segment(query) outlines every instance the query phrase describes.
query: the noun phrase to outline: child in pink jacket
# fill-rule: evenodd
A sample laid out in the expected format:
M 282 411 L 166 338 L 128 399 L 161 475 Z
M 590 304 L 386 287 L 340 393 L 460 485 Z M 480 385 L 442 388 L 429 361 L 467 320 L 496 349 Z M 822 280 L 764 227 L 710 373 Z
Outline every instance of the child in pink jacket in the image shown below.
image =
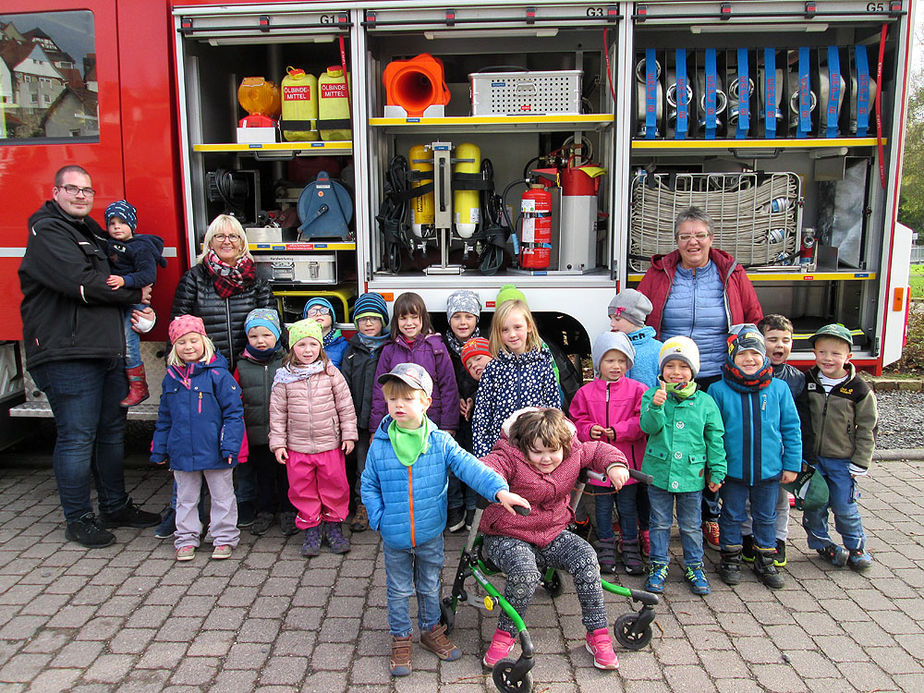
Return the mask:
M 626 377 L 625 373 L 634 366 L 635 350 L 629 338 L 622 332 L 610 332 L 600 335 L 593 345 L 592 356 L 597 379 L 581 388 L 574 397 L 569 412 L 581 441 L 604 440 L 617 447 L 626 457 L 630 468 L 640 470 L 645 451 L 646 437 L 640 427 L 640 409 L 642 394 L 648 389 L 644 384 Z M 594 497 L 598 539 L 597 550 L 601 571 L 615 573 L 616 553 L 620 543 L 624 566 L 627 574 L 640 575 L 644 572 L 640 551 L 640 526 L 647 536 L 647 488 L 631 479 L 615 495 L 622 538 L 620 542 L 613 532 L 614 491 L 607 482 L 589 481 L 597 487 Z

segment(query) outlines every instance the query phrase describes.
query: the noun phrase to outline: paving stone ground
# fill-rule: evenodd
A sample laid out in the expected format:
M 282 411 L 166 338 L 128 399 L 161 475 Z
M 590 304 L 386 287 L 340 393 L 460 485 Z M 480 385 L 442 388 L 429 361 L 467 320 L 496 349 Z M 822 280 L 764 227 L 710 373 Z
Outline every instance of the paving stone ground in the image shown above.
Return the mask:
M 415 646 L 412 677 L 391 681 L 386 669 L 388 648 L 383 558 L 377 536 L 370 532 L 354 535 L 352 553 L 342 557 L 325 554 L 309 562 L 299 556 L 300 537 L 283 538 L 277 527 L 257 539 L 244 530 L 240 547 L 229 561 L 211 561 L 204 551 L 191 563 L 175 564 L 171 543 L 154 539 L 151 530 L 118 529 L 115 546 L 89 551 L 66 541 L 51 466 L 17 466 L 16 458 L 0 457 L 0 691 L 322 691 L 494 691 L 478 660 L 495 629 L 495 615 L 468 606 L 458 611 L 453 638 L 466 654 L 457 662 L 443 663 Z M 620 652 L 619 672 L 597 672 L 584 648 L 579 607 L 567 578 L 563 595 L 552 601 L 541 589 L 526 619 L 537 649 L 534 691 L 681 691 L 746 693 L 750 691 L 924 691 L 924 463 L 890 462 L 877 465 L 871 478 L 863 481 L 861 504 L 875 564 L 865 575 L 821 564 L 808 548 L 794 512 L 785 590 L 770 592 L 749 573 L 735 589 L 723 585 L 714 572 L 715 553 L 708 556 L 713 593 L 705 598 L 691 596 L 675 567 L 657 617 L 652 645 L 638 652 Z M 170 476 L 160 469 L 127 469 L 127 483 L 134 499 L 150 509 L 160 510 L 169 500 Z M 456 534 L 447 539 L 445 581 L 447 591 L 463 539 Z M 630 609 L 629 601 L 607 595 L 611 620 Z M 621 576 L 622 583 L 639 588 L 642 579 Z

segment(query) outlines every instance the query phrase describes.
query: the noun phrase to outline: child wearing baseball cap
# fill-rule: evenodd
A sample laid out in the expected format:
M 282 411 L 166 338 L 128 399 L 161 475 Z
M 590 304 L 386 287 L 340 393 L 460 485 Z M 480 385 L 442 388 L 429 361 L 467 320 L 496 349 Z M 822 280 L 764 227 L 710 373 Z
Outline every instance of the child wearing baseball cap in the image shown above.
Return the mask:
M 649 389 L 642 397 L 640 425 L 649 438 L 641 470 L 654 478 L 648 489 L 650 506 L 650 569 L 645 589 L 654 593 L 663 593 L 668 574 L 668 546 L 675 505 L 685 564 L 685 578 L 693 594 L 706 595 L 710 590 L 703 563 L 703 535 L 700 528 L 702 516 L 701 501 L 703 489 L 707 486 L 713 491 L 719 491 L 726 473 L 726 455 L 723 441 L 724 425 L 716 403 L 706 392 L 698 390 L 695 380 L 700 365 L 699 352 L 695 342 L 688 337 L 676 336 L 665 341 L 659 355 L 661 375 L 659 387 Z
M 816 365 L 808 371 L 806 384 L 815 449 L 805 451 L 805 457 L 825 478 L 829 491 L 829 502 L 821 507 L 803 510 L 803 525 L 808 535 L 808 545 L 824 559 L 837 566 L 847 565 L 858 571 L 866 570 L 873 562 L 865 547 L 865 536 L 857 500 L 857 478 L 867 475 L 874 451 L 878 414 L 876 398 L 872 390 L 859 376 L 851 362 L 852 334 L 842 324 L 830 324 L 822 327 L 812 336 Z M 836 527 L 845 546 L 837 546 L 828 534 L 828 509 L 834 514 Z
M 451 435 L 441 429 L 427 417 L 433 391 L 433 380 L 424 367 L 415 363 L 400 363 L 379 377 L 388 412 L 374 433 L 362 475 L 362 498 L 368 512 L 370 527 L 381 534 L 385 560 L 388 619 L 392 640 L 390 671 L 393 676 L 408 676 L 411 672 L 412 627 L 407 596 L 416 592 L 421 646 L 447 661 L 457 660 L 463 653 L 448 638 L 445 625 L 440 623 L 440 572 L 444 564 L 443 531 L 446 526 L 448 474 L 450 470 L 482 496 L 500 503 L 512 514 L 514 505 L 530 507 L 523 498 L 509 492 L 507 483 L 500 476 L 458 445 Z
M 240 531 L 237 527 L 237 506 L 233 487 L 232 470 L 237 463 L 244 435 L 243 408 L 239 386 L 227 369 L 227 362 L 216 350 L 208 336 L 201 318 L 189 315 L 179 315 L 169 324 L 168 333 L 172 347 L 167 359 L 167 371 L 163 381 L 157 422 L 152 443 L 150 460 L 156 464 L 168 463 L 176 481 L 176 509 L 174 541 L 177 561 L 192 561 L 199 545 L 202 526 L 198 510 L 201 486 L 204 478 L 209 488 L 211 503 L 209 532 L 213 538 L 212 559 L 228 559 L 239 542 Z

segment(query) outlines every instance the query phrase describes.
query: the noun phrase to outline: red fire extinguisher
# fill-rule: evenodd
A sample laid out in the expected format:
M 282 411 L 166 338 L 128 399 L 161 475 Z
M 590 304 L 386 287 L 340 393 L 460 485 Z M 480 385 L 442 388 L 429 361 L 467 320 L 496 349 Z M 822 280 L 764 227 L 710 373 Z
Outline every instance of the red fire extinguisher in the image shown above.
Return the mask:
M 810 264 L 813 259 L 816 242 L 815 229 L 806 227 L 802 233 L 800 250 L 799 255 L 799 264 Z
M 552 216 L 552 194 L 541 184 L 533 184 L 521 195 L 520 265 L 525 269 L 547 269 L 551 262 Z

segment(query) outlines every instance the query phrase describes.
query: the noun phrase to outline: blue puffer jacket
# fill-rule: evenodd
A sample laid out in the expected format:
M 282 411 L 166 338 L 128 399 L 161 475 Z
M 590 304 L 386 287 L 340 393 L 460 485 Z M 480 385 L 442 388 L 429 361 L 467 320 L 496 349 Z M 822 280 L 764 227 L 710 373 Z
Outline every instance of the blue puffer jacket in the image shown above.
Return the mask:
M 499 438 L 504 421 L 514 412 L 527 407 L 537 407 L 562 408 L 562 396 L 553 368 L 553 359 L 549 351 L 541 348 L 518 355 L 502 349 L 487 365 L 479 382 L 472 421 L 473 439 L 473 453 L 478 457 L 483 457 L 490 452 Z
M 794 401 L 788 386 L 782 380 L 772 379 L 767 387 L 750 391 L 743 391 L 732 386 L 724 377 L 709 387 L 709 394 L 719 407 L 725 426 L 725 445 L 728 477 L 741 481 L 750 486 L 757 482 L 779 477 L 783 471 L 800 471 L 802 464 L 802 445 L 800 421 Z
M 661 326 L 661 338 L 665 341 L 671 337 L 679 335 L 690 337 L 696 342 L 700 353 L 700 367 L 698 378 L 719 375 L 727 356 L 727 334 L 729 326 L 723 283 L 715 263 L 710 261 L 706 266 L 692 270 L 677 266 L 672 287 L 664 308 Z
M 344 354 L 349 345 L 348 340 L 343 336 L 339 329 L 332 329 L 323 339 L 323 348 L 329 359 L 334 366 L 340 369 Z
M 656 339 L 656 330 L 650 326 L 646 326 L 627 335 L 636 351 L 633 368 L 626 373 L 627 377 L 641 382 L 650 388 L 657 387 L 660 373 L 659 364 L 659 354 L 663 343 Z
M 391 416 L 386 416 L 376 431 L 366 457 L 366 465 L 362 475 L 361 496 L 369 516 L 369 526 L 381 534 L 383 542 L 394 548 L 407 548 L 422 544 L 442 534 L 446 526 L 447 510 L 448 472 L 450 468 L 457 478 L 486 498 L 494 500 L 498 492 L 509 488 L 503 478 L 469 453 L 463 450 L 448 433 L 442 431 L 431 421 L 427 448 L 412 465 L 406 466 L 399 461 L 393 449 L 387 430 L 392 421 Z
M 163 381 L 158 417 L 153 438 L 150 460 L 155 463 L 160 463 L 169 458 L 171 470 L 196 471 L 215 469 L 228 469 L 228 456 L 237 464 L 244 434 L 243 406 L 240 387 L 227 369 L 227 361 L 217 353 L 210 363 L 195 363 L 191 376 L 183 380 L 175 367 L 169 367 Z

